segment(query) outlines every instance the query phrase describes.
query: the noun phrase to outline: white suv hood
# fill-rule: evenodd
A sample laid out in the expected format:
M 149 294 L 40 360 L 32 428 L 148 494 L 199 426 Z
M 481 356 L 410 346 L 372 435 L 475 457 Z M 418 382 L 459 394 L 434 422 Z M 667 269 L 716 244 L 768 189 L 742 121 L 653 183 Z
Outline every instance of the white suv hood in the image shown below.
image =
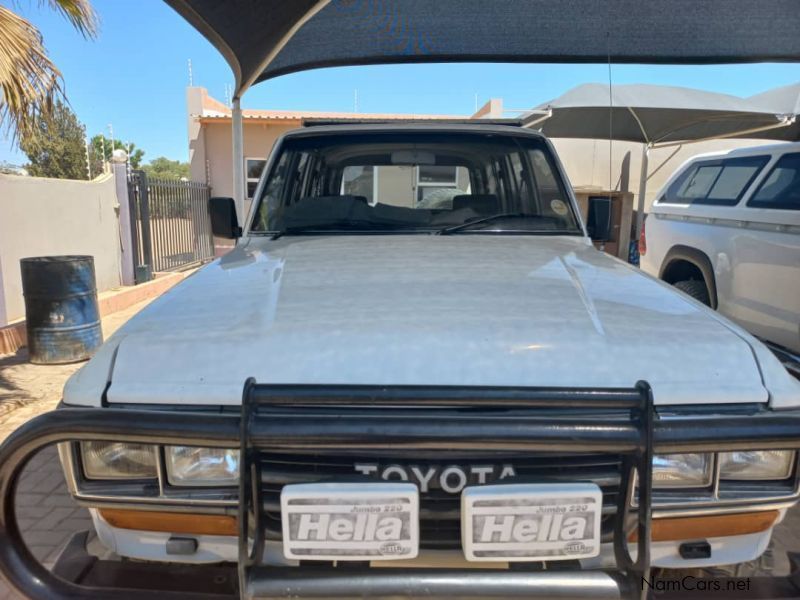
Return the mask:
M 110 373 L 109 403 L 239 404 L 244 381 L 251 376 L 261 383 L 632 387 L 639 379 L 651 382 L 657 404 L 700 404 L 768 401 L 751 345 L 716 315 L 625 264 L 593 250 L 583 238 L 502 235 L 286 237 L 276 241 L 255 238 L 200 271 L 147 307 L 113 336 L 91 366 L 67 385 L 64 402 L 85 404 L 85 385 L 92 373 Z

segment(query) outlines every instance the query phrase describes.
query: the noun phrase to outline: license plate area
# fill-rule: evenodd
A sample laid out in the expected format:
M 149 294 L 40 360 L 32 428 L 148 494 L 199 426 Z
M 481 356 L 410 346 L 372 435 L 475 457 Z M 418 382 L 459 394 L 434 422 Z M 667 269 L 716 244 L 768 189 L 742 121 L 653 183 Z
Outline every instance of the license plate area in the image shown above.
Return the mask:
M 602 492 L 596 484 L 588 483 L 550 484 L 510 484 L 465 488 L 462 494 L 462 540 L 465 557 L 470 561 L 500 561 L 504 562 L 569 560 L 597 556 L 600 551 L 600 530 L 602 511 Z
M 314 483 L 284 486 L 281 495 L 281 513 L 284 555 L 288 559 L 338 561 L 390 560 L 416 558 L 419 545 L 419 500 L 417 486 L 409 483 Z

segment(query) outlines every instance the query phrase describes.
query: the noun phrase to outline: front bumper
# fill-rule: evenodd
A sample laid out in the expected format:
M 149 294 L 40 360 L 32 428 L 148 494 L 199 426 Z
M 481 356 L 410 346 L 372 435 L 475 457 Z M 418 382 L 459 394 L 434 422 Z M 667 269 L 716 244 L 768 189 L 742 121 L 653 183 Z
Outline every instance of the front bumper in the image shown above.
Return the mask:
M 154 591 L 137 585 L 121 588 L 125 577 L 63 578 L 64 570 L 46 571 L 25 547 L 16 519 L 14 501 L 17 479 L 26 462 L 42 447 L 63 441 L 94 440 L 241 448 L 241 463 L 238 516 L 239 550 L 235 591 L 203 588 L 209 597 L 276 598 L 631 598 L 646 595 L 642 580 L 649 577 L 651 508 L 651 466 L 653 453 L 750 449 L 800 449 L 800 413 L 761 411 L 756 414 L 716 415 L 710 429 L 708 415 L 687 415 L 680 419 L 658 419 L 654 411 L 650 387 L 644 382 L 631 389 L 447 388 L 337 386 L 260 386 L 249 380 L 245 386 L 241 414 L 104 409 L 59 410 L 39 417 L 16 431 L 0 449 L 0 571 L 15 588 L 30 598 L 151 598 Z M 614 570 L 436 569 L 376 569 L 361 565 L 274 567 L 262 564 L 265 535 L 260 458 L 271 451 L 365 452 L 470 450 L 479 444 L 486 451 L 529 450 L 539 452 L 608 452 L 624 457 L 619 498 L 613 521 Z M 198 591 L 180 588 L 179 579 L 193 580 L 191 567 L 177 565 L 169 586 L 157 589 L 160 598 L 198 598 Z M 753 586 L 765 595 L 740 597 L 800 598 L 800 590 L 790 577 Z M 631 510 L 628 500 L 633 492 L 635 469 L 639 474 L 639 510 Z M 629 545 L 626 539 L 635 530 L 639 542 Z M 171 568 L 153 565 L 154 572 Z M 597 410 L 609 412 L 598 419 Z

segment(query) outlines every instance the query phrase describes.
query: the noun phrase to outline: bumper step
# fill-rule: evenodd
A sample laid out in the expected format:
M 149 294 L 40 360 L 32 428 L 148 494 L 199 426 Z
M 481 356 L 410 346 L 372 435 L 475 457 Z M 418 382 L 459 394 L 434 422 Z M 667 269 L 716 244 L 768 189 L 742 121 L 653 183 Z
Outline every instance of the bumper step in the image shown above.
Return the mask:
M 513 598 L 567 600 L 619 600 L 626 597 L 625 581 L 602 571 L 536 572 L 532 573 L 492 570 L 450 570 L 385 568 L 347 573 L 347 569 L 281 568 L 256 568 L 250 570 L 245 596 L 254 600 L 281 600 L 293 598 L 323 599 L 368 598 L 372 600 L 420 599 L 439 600 L 465 600 L 469 599 L 500 600 Z

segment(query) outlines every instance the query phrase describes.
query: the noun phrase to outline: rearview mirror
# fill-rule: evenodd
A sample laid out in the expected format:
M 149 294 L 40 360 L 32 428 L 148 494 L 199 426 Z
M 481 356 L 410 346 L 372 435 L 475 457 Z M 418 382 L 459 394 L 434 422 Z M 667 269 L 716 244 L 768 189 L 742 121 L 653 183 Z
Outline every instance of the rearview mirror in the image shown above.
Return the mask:
M 209 201 L 209 207 L 212 232 L 214 236 L 226 239 L 236 239 L 242 236 L 242 230 L 238 223 L 235 203 L 232 197 L 212 197 Z
M 412 165 L 417 166 L 421 165 L 434 166 L 436 165 L 436 158 L 434 153 L 426 151 L 410 150 L 399 150 L 391 153 L 391 161 L 393 165 Z
M 611 240 L 612 224 L 612 211 L 611 198 L 607 197 L 589 197 L 588 202 L 588 209 L 587 228 L 590 238 L 595 241 L 604 242 Z

